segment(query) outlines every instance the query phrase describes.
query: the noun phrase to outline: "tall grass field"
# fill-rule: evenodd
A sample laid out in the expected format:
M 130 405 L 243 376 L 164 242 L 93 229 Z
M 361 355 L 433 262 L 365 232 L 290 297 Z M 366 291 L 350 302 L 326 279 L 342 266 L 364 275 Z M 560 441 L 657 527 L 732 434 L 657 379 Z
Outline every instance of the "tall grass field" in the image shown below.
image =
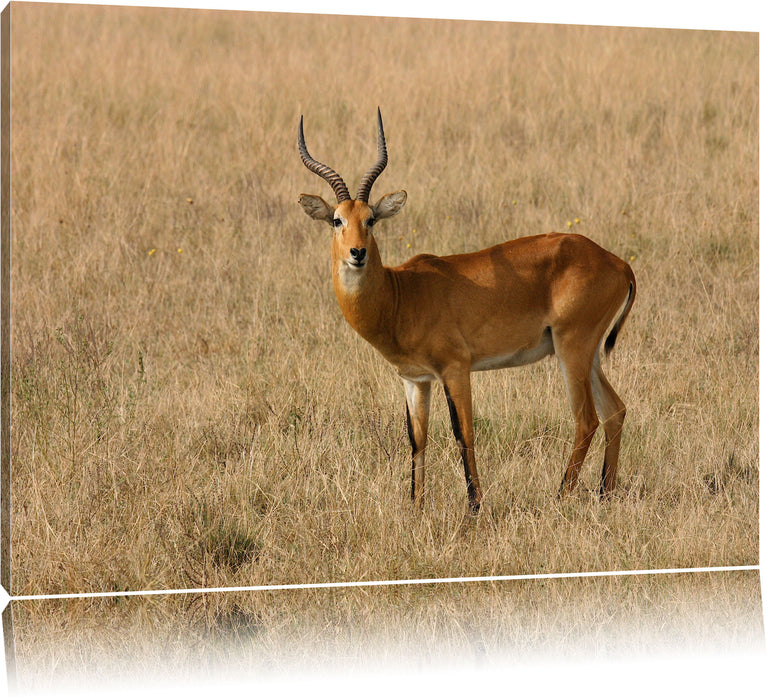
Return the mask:
M 12 570 L 14 595 L 752 565 L 758 563 L 758 60 L 758 36 L 742 33 L 152 9 L 14 3 L 11 8 Z M 334 197 L 326 184 L 302 166 L 295 134 L 302 113 L 309 150 L 355 186 L 376 158 L 376 112 L 382 110 L 390 162 L 373 189 L 373 198 L 404 188 L 409 200 L 400 215 L 375 227 L 384 264 L 395 265 L 418 253 L 470 252 L 517 237 L 553 231 L 582 233 L 630 263 L 638 281 L 638 299 L 603 370 L 627 406 L 616 493 L 604 503 L 596 497 L 603 456 L 603 429 L 598 429 L 574 495 L 556 500 L 575 429 L 556 358 L 521 368 L 472 375 L 477 457 L 484 503 L 476 518 L 467 514 L 464 476 L 440 386 L 434 388 L 427 460 L 427 500 L 422 514 L 410 502 L 410 458 L 402 384 L 392 367 L 347 325 L 332 293 L 329 227 L 310 221 L 296 202 L 301 191 Z M 16 608 L 20 647 L 36 638 L 35 625 L 67 624 L 78 607 L 30 604 Z M 266 599 L 242 595 L 220 611 L 219 621 L 257 620 Z M 760 601 L 757 575 L 737 578 L 735 600 Z M 652 584 L 633 581 L 622 601 L 643 601 Z M 294 598 L 276 597 L 275 604 L 292 630 Z M 441 586 L 429 589 L 441 610 L 459 594 Z M 376 620 L 396 602 L 387 593 L 367 608 Z M 596 611 L 581 585 L 567 603 Z M 119 614 L 119 601 L 100 603 L 101 615 Z M 213 607 L 197 603 L 204 620 L 215 620 Z

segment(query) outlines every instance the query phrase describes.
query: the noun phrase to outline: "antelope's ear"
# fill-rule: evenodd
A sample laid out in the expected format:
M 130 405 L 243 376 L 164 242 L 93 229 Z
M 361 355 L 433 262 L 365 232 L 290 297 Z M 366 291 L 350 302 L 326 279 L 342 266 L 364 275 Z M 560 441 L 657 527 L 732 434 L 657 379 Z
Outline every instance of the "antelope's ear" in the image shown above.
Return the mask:
M 333 226 L 333 220 L 334 208 L 327 203 L 324 199 L 317 195 L 301 194 L 298 201 L 300 205 L 309 216 L 313 219 L 326 221 L 331 226 Z
M 405 203 L 407 198 L 407 193 L 403 190 L 384 195 L 373 207 L 374 216 L 376 220 L 390 218 L 399 212 Z

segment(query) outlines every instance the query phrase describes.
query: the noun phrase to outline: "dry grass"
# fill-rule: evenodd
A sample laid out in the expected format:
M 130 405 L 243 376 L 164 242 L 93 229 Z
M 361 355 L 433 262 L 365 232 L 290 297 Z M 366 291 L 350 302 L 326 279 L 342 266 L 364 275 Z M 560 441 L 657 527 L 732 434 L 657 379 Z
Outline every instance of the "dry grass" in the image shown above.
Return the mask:
M 12 6 L 13 593 L 24 594 L 278 583 L 754 564 L 758 559 L 758 37 L 744 34 L 33 5 Z M 295 129 L 302 110 L 311 151 L 354 183 L 373 159 L 376 105 L 383 109 L 391 161 L 374 194 L 406 187 L 410 198 L 402 214 L 378 231 L 384 261 L 394 265 L 414 253 L 471 251 L 509 238 L 571 227 L 631 261 L 640 286 L 636 305 L 606 371 L 629 408 L 616 498 L 602 505 L 593 496 L 602 456 L 600 435 L 592 445 L 578 494 L 559 505 L 554 499 L 574 428 L 555 362 L 474 377 L 478 459 L 486 498 L 478 519 L 466 516 L 464 482 L 439 392 L 434 397 L 429 454 L 429 501 L 422 517 L 411 509 L 402 388 L 391 369 L 342 319 L 331 290 L 327 230 L 313 226 L 295 202 L 300 191 L 330 193 L 298 160 Z

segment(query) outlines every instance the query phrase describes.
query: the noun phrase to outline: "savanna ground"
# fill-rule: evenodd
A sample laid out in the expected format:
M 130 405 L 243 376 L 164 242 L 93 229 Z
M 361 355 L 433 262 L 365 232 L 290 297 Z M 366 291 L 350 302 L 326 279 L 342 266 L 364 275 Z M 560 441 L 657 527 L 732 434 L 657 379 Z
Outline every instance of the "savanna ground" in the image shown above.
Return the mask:
M 758 563 L 758 36 L 753 34 L 19 4 L 12 5 L 12 592 L 16 595 L 511 574 L 744 565 Z M 573 422 L 554 358 L 526 368 L 474 375 L 477 451 L 485 503 L 477 519 L 467 516 L 463 477 L 440 390 L 435 391 L 428 456 L 429 499 L 421 516 L 409 501 L 409 458 L 401 383 L 390 368 L 342 319 L 331 289 L 328 228 L 311 222 L 295 203 L 300 192 L 332 194 L 298 159 L 295 129 L 303 112 L 310 153 L 338 170 L 352 186 L 375 159 L 376 106 L 383 110 L 390 161 L 373 194 L 406 188 L 410 198 L 401 215 L 377 229 L 384 263 L 397 264 L 416 252 L 468 252 L 514 237 L 555 230 L 582 232 L 631 263 L 639 283 L 636 305 L 604 370 L 628 407 L 616 496 L 604 504 L 594 498 L 603 454 L 601 435 L 593 442 L 577 493 L 559 504 L 555 498 L 573 433 Z M 47 626 L 40 605 L 16 606 L 20 661 Z M 204 605 L 204 621 L 260 621 L 266 599 L 248 596 L 229 603 L 226 618 Z M 759 577 L 740 576 L 733 600 L 759 606 Z M 304 626 L 292 595 L 272 599 L 286 614 L 285 631 Z M 390 595 L 373 595 L 363 616 L 392 615 Z M 621 597 L 625 609 L 656 586 L 645 579 Z M 75 606 L 64 605 L 54 617 L 66 628 Z M 457 594 L 434 587 L 441 608 Z M 101 615 L 120 614 L 118 602 L 100 604 Z M 581 596 L 580 610 L 599 609 Z

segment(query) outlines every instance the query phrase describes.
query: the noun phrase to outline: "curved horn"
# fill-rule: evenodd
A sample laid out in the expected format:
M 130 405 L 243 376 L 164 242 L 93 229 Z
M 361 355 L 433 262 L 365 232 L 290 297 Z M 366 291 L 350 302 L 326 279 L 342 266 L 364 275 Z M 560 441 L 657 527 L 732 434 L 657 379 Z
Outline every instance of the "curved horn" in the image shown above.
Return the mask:
M 372 186 L 377 178 L 385 168 L 388 162 L 388 158 L 380 109 L 378 108 L 378 148 L 379 156 L 377 161 L 367 173 L 363 176 L 356 199 L 367 204 Z
M 300 154 L 302 161 L 307 168 L 317 175 L 323 178 L 332 188 L 337 198 L 338 203 L 351 199 L 347 186 L 342 177 L 331 168 L 313 159 L 307 150 L 304 137 L 303 128 L 303 116 L 300 116 L 298 135 L 298 145 Z

